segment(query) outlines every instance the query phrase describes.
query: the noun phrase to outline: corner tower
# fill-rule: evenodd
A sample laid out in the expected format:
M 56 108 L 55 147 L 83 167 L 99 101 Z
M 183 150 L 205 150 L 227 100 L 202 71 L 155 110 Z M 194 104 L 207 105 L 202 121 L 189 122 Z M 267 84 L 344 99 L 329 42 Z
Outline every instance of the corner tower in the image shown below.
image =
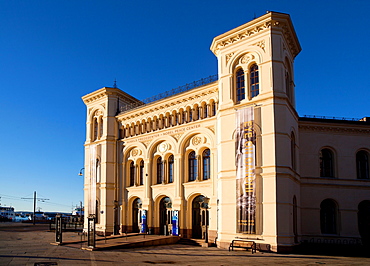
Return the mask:
M 107 235 L 118 232 L 118 220 L 120 214 L 118 208 L 118 169 L 117 158 L 120 151 L 117 142 L 119 134 L 119 130 L 116 116 L 122 107 L 138 104 L 141 102 L 117 88 L 111 88 L 105 87 L 86 95 L 82 99 L 87 107 L 86 130 L 85 153 L 85 172 L 84 191 L 85 221 L 84 230 L 87 230 L 87 217 L 94 214 L 96 221 L 96 231 L 101 234 Z
M 275 12 L 268 13 L 213 39 L 211 49 L 218 59 L 219 89 L 219 109 L 217 115 L 217 141 L 218 159 L 219 227 L 219 245 L 225 246 L 236 237 L 244 237 L 258 239 L 272 245 L 272 250 L 279 251 L 292 247 L 297 241 L 298 230 L 297 211 L 300 195 L 297 156 L 298 117 L 295 108 L 293 61 L 301 49 L 289 15 Z M 240 149 L 249 152 L 238 154 L 238 142 L 245 137 L 244 142 L 252 146 L 240 145 Z M 245 178 L 242 185 L 238 184 L 240 177 Z M 239 154 L 243 160 L 238 162 Z

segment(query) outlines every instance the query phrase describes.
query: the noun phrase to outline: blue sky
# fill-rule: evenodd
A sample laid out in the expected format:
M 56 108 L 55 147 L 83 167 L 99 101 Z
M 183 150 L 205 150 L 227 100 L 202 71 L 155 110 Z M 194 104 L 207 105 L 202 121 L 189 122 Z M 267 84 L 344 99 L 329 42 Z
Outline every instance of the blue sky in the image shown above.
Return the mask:
M 104 86 L 112 86 L 115 78 L 119 88 L 139 99 L 148 97 L 217 73 L 217 61 L 209 48 L 214 37 L 264 14 L 269 10 L 290 14 L 303 50 L 296 58 L 295 65 L 296 103 L 299 115 L 318 115 L 359 118 L 370 115 L 368 100 L 370 84 L 369 74 L 370 66 L 369 1 L 331 1 L 250 1 L 220 0 L 206 1 L 193 0 L 181 1 L 117 0 L 97 1 L 89 0 L 37 1 L 0 0 L 0 120 L 2 125 L 0 133 L 0 189 L 1 205 L 14 206 L 17 211 L 33 209 L 33 201 L 20 198 L 33 196 L 33 191 L 37 191 L 39 197 L 48 198 L 46 202 L 37 201 L 37 206 L 44 211 L 69 211 L 83 199 L 83 179 L 77 175 L 83 165 L 83 147 L 85 136 L 85 123 L 86 109 L 80 97 Z

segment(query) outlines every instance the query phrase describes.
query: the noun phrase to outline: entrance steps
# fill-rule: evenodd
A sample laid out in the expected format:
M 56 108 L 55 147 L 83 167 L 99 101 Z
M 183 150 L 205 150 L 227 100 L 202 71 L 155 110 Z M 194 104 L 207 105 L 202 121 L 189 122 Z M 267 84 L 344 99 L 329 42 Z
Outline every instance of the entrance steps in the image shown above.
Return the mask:
M 202 246 L 204 244 L 205 240 L 203 239 L 188 239 L 182 238 L 176 243 L 178 244 L 187 245 L 198 246 Z
M 87 241 L 65 242 L 59 245 L 75 248 L 80 248 L 86 250 L 92 251 L 96 250 L 115 249 L 121 249 L 142 247 L 151 246 L 163 245 L 174 244 L 179 241 L 179 237 L 175 236 L 148 235 L 146 234 L 137 234 L 133 233 L 135 234 L 120 235 L 101 237 L 97 237 L 94 248 L 87 246 Z

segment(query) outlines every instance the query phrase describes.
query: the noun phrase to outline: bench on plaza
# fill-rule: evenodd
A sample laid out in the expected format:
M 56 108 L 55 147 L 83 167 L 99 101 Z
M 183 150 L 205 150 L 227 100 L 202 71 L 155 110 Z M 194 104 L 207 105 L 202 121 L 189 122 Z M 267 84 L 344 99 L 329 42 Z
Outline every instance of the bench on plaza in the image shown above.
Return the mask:
M 229 252 L 231 248 L 231 250 L 234 250 L 234 248 L 243 248 L 247 250 L 251 248 L 252 254 L 256 252 L 256 243 L 253 241 L 249 240 L 237 239 L 233 239 L 229 247 Z

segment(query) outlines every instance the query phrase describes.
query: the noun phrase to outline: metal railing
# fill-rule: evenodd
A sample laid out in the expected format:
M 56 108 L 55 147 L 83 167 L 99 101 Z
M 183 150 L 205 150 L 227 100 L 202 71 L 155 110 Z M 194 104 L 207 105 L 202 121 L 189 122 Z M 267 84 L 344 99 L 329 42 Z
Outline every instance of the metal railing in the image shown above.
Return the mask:
M 218 80 L 218 75 L 216 74 L 217 75 L 212 75 L 208 77 L 187 84 L 159 94 L 144 99 L 135 103 L 127 104 L 120 106 L 120 113 L 140 107 L 147 104 L 152 103 L 159 100 L 190 90 L 213 82 Z
M 353 121 L 361 121 L 361 118 L 350 118 L 342 117 L 326 116 L 310 115 L 305 115 L 301 117 L 304 118 L 310 118 L 319 119 L 336 120 Z

